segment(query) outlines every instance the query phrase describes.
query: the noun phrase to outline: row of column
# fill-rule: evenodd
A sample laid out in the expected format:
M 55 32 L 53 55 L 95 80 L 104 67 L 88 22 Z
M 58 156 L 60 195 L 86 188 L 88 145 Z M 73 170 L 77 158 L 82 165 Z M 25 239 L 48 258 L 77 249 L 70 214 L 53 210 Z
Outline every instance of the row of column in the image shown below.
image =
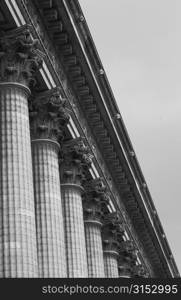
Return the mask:
M 104 186 L 100 180 L 87 182 L 85 176 L 87 170 L 91 162 L 91 158 L 88 149 L 81 140 L 63 141 L 65 127 L 69 119 L 65 102 L 60 96 L 58 89 L 41 93 L 30 98 L 28 104 L 31 82 L 35 73 L 41 65 L 42 53 L 38 50 L 36 41 L 32 40 L 29 28 L 25 27 L 8 33 L 0 39 L 0 153 L 1 157 L 0 174 L 0 277 L 115 277 L 121 276 L 118 271 L 123 274 L 122 269 L 118 268 L 119 262 L 124 267 L 123 259 L 118 261 L 118 257 L 126 257 L 125 253 L 120 251 L 120 242 L 123 242 L 119 219 L 115 221 L 115 216 L 109 214 L 105 216 L 103 209 L 108 204 Z

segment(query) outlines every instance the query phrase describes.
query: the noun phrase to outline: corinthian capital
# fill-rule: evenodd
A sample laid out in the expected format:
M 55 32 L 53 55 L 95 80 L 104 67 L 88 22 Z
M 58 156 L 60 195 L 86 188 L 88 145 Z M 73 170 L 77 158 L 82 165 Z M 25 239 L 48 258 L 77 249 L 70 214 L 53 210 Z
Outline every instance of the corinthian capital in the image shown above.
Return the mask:
M 103 240 L 106 247 L 114 248 L 117 252 L 119 249 L 119 245 L 123 235 L 124 231 L 124 227 L 121 221 L 121 218 L 119 212 L 114 212 L 116 213 L 110 213 L 104 217 L 103 236 Z
M 134 266 L 136 264 L 137 256 L 137 249 L 135 247 L 133 242 L 131 241 L 123 241 L 123 242 L 119 244 L 119 251 L 120 257 L 120 261 L 124 262 L 130 265 L 130 266 Z
M 119 212 L 108 213 L 104 218 L 104 231 L 107 235 L 111 235 L 119 244 L 122 237 L 124 232 L 124 226 L 122 222 L 121 217 Z
M 109 199 L 107 193 L 106 187 L 101 179 L 95 179 L 93 180 L 85 181 L 84 186 L 85 193 L 84 194 L 84 216 L 85 220 L 92 220 L 90 221 L 96 220 L 100 222 L 102 221 L 103 213 L 103 209 L 105 205 L 109 203 Z
M 84 187 L 86 192 L 86 195 L 91 197 L 92 198 L 98 198 L 102 200 L 104 197 L 105 192 L 106 194 L 106 187 L 103 182 L 100 178 L 96 179 L 87 181 L 84 183 Z
M 32 38 L 30 31 L 30 26 L 25 25 L 17 29 L 6 32 L 1 34 L 0 41 L 0 82 L 15 82 L 20 83 L 25 85 L 29 85 L 29 83 L 33 78 L 35 72 L 40 68 L 43 56 L 43 54 L 38 48 L 38 40 Z
M 59 87 L 54 89 L 41 93 L 32 97 L 30 101 L 30 119 L 31 131 L 32 139 L 49 139 L 57 141 L 63 139 L 63 131 L 66 124 L 68 123 L 69 119 L 68 111 L 66 107 L 66 100 L 61 97 Z
M 86 170 L 90 165 L 92 160 L 92 156 L 88 147 L 86 146 L 81 138 L 77 138 L 77 139 L 72 140 L 65 143 L 62 148 L 62 154 L 60 172 L 62 182 L 67 183 L 73 183 L 78 184 L 80 185 L 84 179 L 84 174 Z
M 136 250 L 132 241 L 130 240 L 126 240 L 128 241 L 122 241 L 124 242 L 120 243 L 120 251 L 122 251 L 129 252 L 129 253 Z

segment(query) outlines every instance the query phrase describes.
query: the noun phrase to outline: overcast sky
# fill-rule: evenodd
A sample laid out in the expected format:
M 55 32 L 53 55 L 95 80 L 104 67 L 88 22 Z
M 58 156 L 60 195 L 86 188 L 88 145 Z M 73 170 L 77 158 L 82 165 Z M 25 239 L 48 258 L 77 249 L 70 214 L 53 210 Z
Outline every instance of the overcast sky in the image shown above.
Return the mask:
M 178 267 L 181 272 L 181 197 L 181 100 L 181 19 L 180 15 L 181 9 L 181 0 L 79 0 L 88 24 L 119 107 L 146 180 L 174 256 Z

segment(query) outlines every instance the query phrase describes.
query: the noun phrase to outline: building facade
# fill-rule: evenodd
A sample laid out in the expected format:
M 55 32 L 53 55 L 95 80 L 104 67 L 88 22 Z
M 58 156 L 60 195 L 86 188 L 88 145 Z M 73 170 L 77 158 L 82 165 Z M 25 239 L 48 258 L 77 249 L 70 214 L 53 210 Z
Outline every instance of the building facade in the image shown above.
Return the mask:
M 0 161 L 0 277 L 7 278 L 37 277 L 80 278 L 156 277 L 167 278 L 180 276 L 144 178 L 99 57 L 80 6 L 77 0 L 1 0 L 0 12 Z

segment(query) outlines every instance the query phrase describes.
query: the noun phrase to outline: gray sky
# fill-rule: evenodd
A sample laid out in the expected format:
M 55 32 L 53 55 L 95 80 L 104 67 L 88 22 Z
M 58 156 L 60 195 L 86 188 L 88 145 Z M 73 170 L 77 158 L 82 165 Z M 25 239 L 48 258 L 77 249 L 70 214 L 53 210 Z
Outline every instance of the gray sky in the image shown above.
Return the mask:
M 181 8 L 181 0 L 80 0 L 81 5 L 113 91 L 135 150 L 143 172 L 173 253 L 178 267 L 181 272 L 181 244 L 180 240 L 181 230 L 181 190 L 181 179 L 180 175 L 181 165 L 181 100 L 181 20 L 180 16 Z

